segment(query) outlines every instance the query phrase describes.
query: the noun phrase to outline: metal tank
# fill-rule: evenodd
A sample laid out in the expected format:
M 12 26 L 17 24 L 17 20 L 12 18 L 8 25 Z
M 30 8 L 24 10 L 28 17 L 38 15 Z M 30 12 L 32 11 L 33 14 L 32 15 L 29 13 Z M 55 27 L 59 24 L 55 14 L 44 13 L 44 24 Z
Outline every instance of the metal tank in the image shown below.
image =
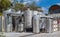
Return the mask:
M 24 24 L 22 23 L 18 25 L 18 31 L 23 32 L 24 25 L 23 27 Z
M 39 33 L 40 32 L 39 25 L 39 19 L 40 19 L 39 15 L 35 15 L 33 18 L 33 32 L 35 33 Z
M 26 10 L 24 14 L 25 18 L 25 28 L 32 28 L 32 12 L 29 8 L 28 10 Z

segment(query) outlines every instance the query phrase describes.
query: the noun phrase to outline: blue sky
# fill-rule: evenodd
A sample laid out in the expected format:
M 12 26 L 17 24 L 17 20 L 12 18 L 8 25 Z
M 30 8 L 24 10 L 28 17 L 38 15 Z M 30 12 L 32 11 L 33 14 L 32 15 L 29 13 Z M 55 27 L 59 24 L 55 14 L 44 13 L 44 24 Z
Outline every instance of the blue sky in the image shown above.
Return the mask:
M 42 8 L 44 11 L 44 13 L 48 13 L 47 12 L 50 6 L 57 4 L 60 5 L 60 0 L 23 0 L 25 1 L 24 5 L 26 3 L 30 3 L 34 1 L 36 2 L 36 5 L 42 7 Z M 17 0 L 19 1 L 21 0 Z
M 41 0 L 37 3 L 38 5 L 39 6 L 48 8 L 52 5 L 60 3 L 60 0 Z
M 37 5 L 42 7 L 43 8 L 45 13 L 47 13 L 47 12 L 50 6 L 51 8 L 51 6 L 56 4 L 60 5 L 60 0 L 39 0 L 39 2 L 37 2 Z

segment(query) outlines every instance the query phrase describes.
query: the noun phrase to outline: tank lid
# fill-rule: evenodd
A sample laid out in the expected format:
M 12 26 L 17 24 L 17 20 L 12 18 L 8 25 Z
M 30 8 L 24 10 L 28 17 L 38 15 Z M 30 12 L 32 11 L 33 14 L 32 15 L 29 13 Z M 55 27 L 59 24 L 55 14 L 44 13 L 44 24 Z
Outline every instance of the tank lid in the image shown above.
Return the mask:
M 40 18 L 39 15 L 34 15 L 33 18 L 35 19 L 39 19 Z

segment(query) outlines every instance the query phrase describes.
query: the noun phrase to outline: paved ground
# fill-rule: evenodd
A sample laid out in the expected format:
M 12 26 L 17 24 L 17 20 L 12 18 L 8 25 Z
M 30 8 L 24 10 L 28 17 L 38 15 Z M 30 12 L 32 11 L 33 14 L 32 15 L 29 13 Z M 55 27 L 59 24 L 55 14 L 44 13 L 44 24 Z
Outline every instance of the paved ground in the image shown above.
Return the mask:
M 30 36 L 27 37 L 60 37 L 60 32 L 55 32 L 53 33 L 43 33 Z
M 6 37 L 17 37 L 29 35 L 32 35 L 34 33 L 26 33 L 24 32 L 20 33 L 13 32 L 9 33 L 5 33 Z
M 28 33 L 22 32 L 24 33 L 14 33 L 16 32 L 9 33 L 5 33 L 6 37 L 60 37 L 60 31 L 52 33 L 42 33 L 38 34 Z

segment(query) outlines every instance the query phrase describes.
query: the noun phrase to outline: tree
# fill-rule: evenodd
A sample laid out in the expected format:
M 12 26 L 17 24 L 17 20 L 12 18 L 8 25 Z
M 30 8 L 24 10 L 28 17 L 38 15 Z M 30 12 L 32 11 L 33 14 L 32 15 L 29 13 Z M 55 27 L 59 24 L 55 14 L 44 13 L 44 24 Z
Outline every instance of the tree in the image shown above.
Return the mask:
M 27 10 L 27 7 L 20 3 L 16 3 L 14 8 L 16 11 L 21 10 L 21 12 Z
M 34 2 L 28 6 L 30 9 L 34 11 L 35 10 L 42 12 L 44 11 L 41 9 L 41 7 L 35 5 L 35 2 Z
M 0 3 L 0 10 L 1 14 L 3 11 L 8 9 L 11 5 L 11 1 L 9 0 L 1 0 Z
M 37 10 L 38 7 L 34 4 L 36 3 L 34 2 L 30 4 L 29 7 L 31 10 Z
M 34 2 L 31 4 L 27 6 L 20 3 L 16 2 L 14 8 L 16 11 L 21 10 L 21 12 L 27 10 L 27 8 L 29 8 L 34 11 L 35 10 L 43 12 L 43 9 L 42 11 L 41 7 L 35 5 L 35 2 Z M 39 10 L 39 8 L 40 8 L 40 9 Z

